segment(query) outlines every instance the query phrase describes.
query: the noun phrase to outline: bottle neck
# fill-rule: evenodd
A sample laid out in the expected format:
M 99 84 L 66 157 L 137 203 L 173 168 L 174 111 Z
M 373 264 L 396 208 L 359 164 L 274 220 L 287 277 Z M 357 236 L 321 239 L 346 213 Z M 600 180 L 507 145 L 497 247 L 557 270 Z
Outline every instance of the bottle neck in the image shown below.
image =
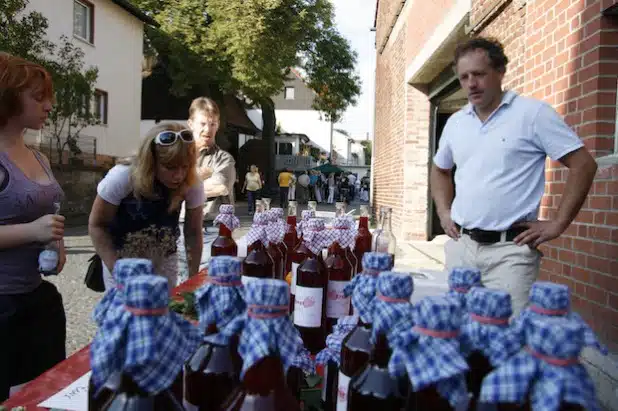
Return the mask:
M 386 335 L 383 333 L 379 333 L 377 337 L 376 342 L 372 350 L 370 359 L 370 363 L 382 368 L 387 367 L 391 356 L 391 352 Z
M 231 231 L 225 224 L 221 223 L 220 225 L 219 223 L 219 236 L 230 237 L 232 237 L 232 233 Z
M 297 217 L 294 215 L 288 215 L 287 218 L 287 224 L 293 225 L 296 226 L 297 222 Z
M 359 220 L 359 229 L 368 229 L 369 226 L 368 223 L 369 218 L 366 216 L 361 216 Z

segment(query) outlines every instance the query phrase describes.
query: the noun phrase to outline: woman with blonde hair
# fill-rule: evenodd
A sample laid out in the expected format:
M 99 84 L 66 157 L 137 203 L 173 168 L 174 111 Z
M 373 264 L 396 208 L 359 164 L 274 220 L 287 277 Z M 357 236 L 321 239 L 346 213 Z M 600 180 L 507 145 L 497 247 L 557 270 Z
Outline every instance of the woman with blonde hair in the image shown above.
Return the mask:
M 98 186 L 97 193 L 89 218 L 89 232 L 96 251 L 103 261 L 106 290 L 115 284 L 110 272 L 118 258 L 135 257 L 152 259 L 158 273 L 167 277 L 171 287 L 176 285 L 178 274 L 177 241 L 180 234 L 179 223 L 181 204 L 185 202 L 184 237 L 190 276 L 198 272 L 202 249 L 202 208 L 204 201 L 203 184 L 196 171 L 196 147 L 192 132 L 179 123 L 158 124 L 148 132 L 135 157 L 124 164 L 119 164 L 112 168 Z
M 255 164 L 250 166 L 250 171 L 246 173 L 244 183 L 241 192 L 247 191 L 248 209 L 249 216 L 255 214 L 255 209 L 256 201 L 259 196 L 262 185 L 261 177 L 259 173 L 258 168 Z
M 58 242 L 59 256 L 56 272 L 61 273 L 66 259 L 63 240 L 64 228 L 64 216 L 55 215 L 55 204 L 62 201 L 64 193 L 54 176 L 48 160 L 43 154 L 27 146 L 24 137 L 25 129 L 41 130 L 53 107 L 54 93 L 51 76 L 43 67 L 7 53 L 0 53 L 0 404 L 9 397 L 9 393 L 65 359 L 66 320 L 62 297 L 54 285 L 42 278 L 38 265 L 38 257 L 45 244 Z

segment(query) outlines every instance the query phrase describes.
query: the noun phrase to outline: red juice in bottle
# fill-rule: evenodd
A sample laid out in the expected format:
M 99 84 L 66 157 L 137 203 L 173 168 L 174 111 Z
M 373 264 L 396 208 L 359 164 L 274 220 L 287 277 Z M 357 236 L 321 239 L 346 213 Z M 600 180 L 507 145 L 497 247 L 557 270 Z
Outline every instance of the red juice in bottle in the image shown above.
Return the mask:
M 327 334 L 331 333 L 334 326 L 339 318 L 350 314 L 350 297 L 346 297 L 343 292 L 344 287 L 349 283 L 352 277 L 354 266 L 347 256 L 346 249 L 342 248 L 338 241 L 334 241 L 328 248 L 328 255 L 325 261 L 327 277 L 328 279 L 326 316 L 327 320 Z
M 299 243 L 298 235 L 296 227 L 297 223 L 297 206 L 295 201 L 290 201 L 288 207 L 287 223 L 286 232 L 284 238 L 284 244 L 286 245 L 285 264 L 285 275 L 291 272 L 292 268 L 292 262 L 290 256 Z
M 341 355 L 341 363 L 338 375 L 337 402 L 336 411 L 348 411 L 348 398 L 350 379 L 359 371 L 360 371 L 369 360 L 372 347 L 370 342 L 371 330 L 371 324 L 364 323 L 359 318 L 359 325 L 347 335 L 343 341 Z
M 297 276 L 296 293 L 294 307 L 294 323 L 299 331 L 305 346 L 312 354 L 316 354 L 325 347 L 326 333 L 326 292 L 328 283 L 324 263 L 322 259 L 321 253 L 308 256 L 302 264 L 298 267 Z
M 302 240 L 293 251 L 289 254 L 289 258 L 291 265 L 292 278 L 292 282 L 290 288 L 291 295 L 290 296 L 290 312 L 293 313 L 295 306 L 295 300 L 297 277 L 297 273 L 300 266 L 307 258 L 313 254 L 306 246 Z
M 267 249 L 262 242 L 259 240 L 249 246 L 247 256 L 243 261 L 242 281 L 246 286 L 246 283 L 254 278 L 274 278 L 274 267 L 275 263 L 273 258 L 269 253 Z
M 242 365 L 242 360 L 237 352 L 238 336 L 231 338 L 230 345 L 221 345 L 204 342 L 185 364 L 184 369 L 184 398 L 183 405 L 187 411 L 204 411 L 217 410 L 239 384 L 238 379 Z M 205 335 L 217 333 L 217 328 L 213 323 L 207 327 Z
M 267 356 L 255 363 L 246 373 L 241 384 L 230 396 L 220 409 L 222 411 L 301 411 L 300 405 L 286 385 L 282 362 L 278 356 Z
M 404 397 L 401 390 L 402 386 L 402 381 L 389 375 L 388 366 L 391 353 L 385 334 L 379 333 L 375 345 L 370 355 L 370 360 L 365 365 L 360 372 L 355 375 L 352 379 L 349 386 L 349 398 L 348 409 L 357 411 L 390 410 L 400 410 L 404 405 Z M 427 410 L 435 410 L 428 406 Z
M 355 274 L 361 272 L 362 270 L 361 264 L 364 253 L 372 251 L 371 250 L 373 238 L 372 234 L 369 230 L 369 209 L 367 205 L 361 205 L 361 214 L 359 222 L 359 226 L 357 235 L 355 241 L 354 253 L 356 257 L 357 261 L 357 265 Z
M 236 243 L 232 236 L 232 232 L 225 224 L 221 223 L 219 225 L 219 234 L 213 242 L 211 246 L 211 256 L 237 256 L 238 252 L 238 248 Z

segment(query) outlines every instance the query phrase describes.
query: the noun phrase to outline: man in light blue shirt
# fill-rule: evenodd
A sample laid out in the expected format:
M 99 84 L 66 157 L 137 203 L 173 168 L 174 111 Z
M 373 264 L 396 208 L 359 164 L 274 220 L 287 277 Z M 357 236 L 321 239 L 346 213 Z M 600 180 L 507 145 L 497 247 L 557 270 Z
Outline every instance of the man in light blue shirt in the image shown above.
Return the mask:
M 538 277 L 541 255 L 536 247 L 561 235 L 576 216 L 585 200 L 597 169 L 596 163 L 579 138 L 551 106 L 541 101 L 502 90 L 502 82 L 508 61 L 501 44 L 493 40 L 482 38 L 474 38 L 460 45 L 455 52 L 455 64 L 460 83 L 467 94 L 469 103 L 449 119 L 444 129 L 431 171 L 430 186 L 443 229 L 452 239 L 445 245 L 446 265 L 449 270 L 458 266 L 476 267 L 481 270 L 484 284 L 489 287 L 503 289 L 511 294 L 515 315 L 525 306 L 531 285 Z M 545 183 L 545 163 L 547 155 L 570 169 L 558 210 L 551 220 L 541 221 L 537 220 Z M 452 179 L 452 169 L 456 166 L 455 185 Z

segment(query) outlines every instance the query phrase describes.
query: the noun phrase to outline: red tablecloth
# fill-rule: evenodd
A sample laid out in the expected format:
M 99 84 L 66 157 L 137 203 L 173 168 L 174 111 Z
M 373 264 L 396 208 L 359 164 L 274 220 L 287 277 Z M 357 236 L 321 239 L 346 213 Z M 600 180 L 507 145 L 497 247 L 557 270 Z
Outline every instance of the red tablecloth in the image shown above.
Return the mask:
M 12 407 L 25 406 L 27 411 L 34 410 L 47 410 L 44 408 L 37 407 L 37 405 L 69 385 L 90 370 L 89 357 L 89 345 L 76 352 L 65 360 L 43 374 L 23 387 L 21 391 L 13 396 L 3 404 L 10 410 Z M 202 271 L 174 289 L 173 294 L 175 295 L 181 292 L 194 290 L 204 283 L 206 278 L 206 271 Z

